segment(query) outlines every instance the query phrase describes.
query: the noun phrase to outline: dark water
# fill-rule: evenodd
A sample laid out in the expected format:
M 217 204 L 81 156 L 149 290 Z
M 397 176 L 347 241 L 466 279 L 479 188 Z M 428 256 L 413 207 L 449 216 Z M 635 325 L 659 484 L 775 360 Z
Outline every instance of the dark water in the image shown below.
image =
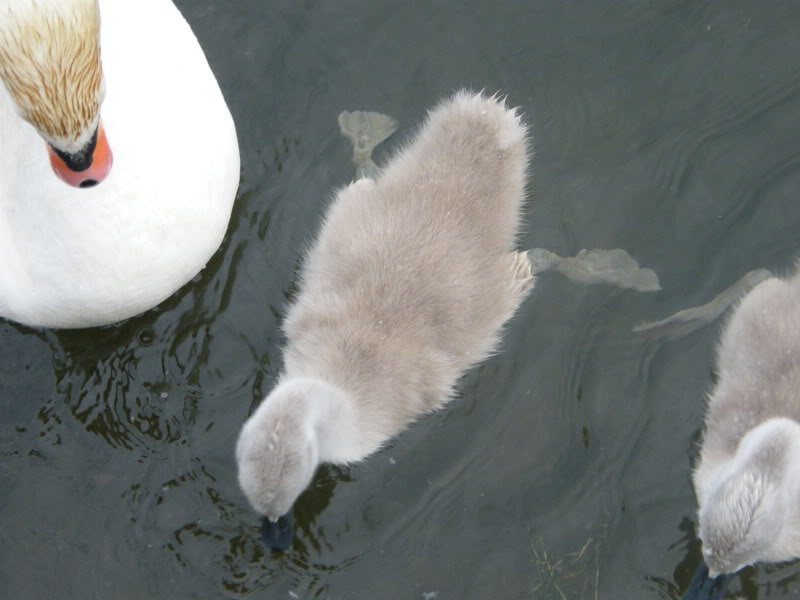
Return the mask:
M 0 596 L 11 599 L 65 598 L 600 599 L 678 598 L 699 559 L 689 478 L 701 421 L 703 396 L 711 386 L 714 325 L 672 342 L 631 334 L 632 325 L 705 302 L 752 268 L 785 269 L 798 253 L 800 166 L 800 7 L 793 1 L 629 1 L 289 2 L 182 0 L 178 4 L 196 31 L 238 123 L 243 169 L 240 193 L 226 242 L 203 273 L 162 306 L 117 327 L 65 333 L 39 332 L 0 323 Z M 663 292 L 648 295 L 604 286 L 578 287 L 557 274 L 544 274 L 505 338 L 504 352 L 465 377 L 460 398 L 446 410 L 421 421 L 365 463 L 348 469 L 324 468 L 297 506 L 298 536 L 290 552 L 272 556 L 259 541 L 258 523 L 237 487 L 232 446 L 241 423 L 271 387 L 280 365 L 279 323 L 302 245 L 313 233 L 331 190 L 352 178 L 349 143 L 339 135 L 335 116 L 344 109 L 379 110 L 400 119 L 401 130 L 386 146 L 395 148 L 438 99 L 461 86 L 503 91 L 532 118 L 536 146 L 532 209 L 523 243 L 570 256 L 582 248 L 623 248 L 660 275 Z M 747 599 L 794 598 L 800 589 L 800 569 L 787 566 L 746 569 L 731 585 Z

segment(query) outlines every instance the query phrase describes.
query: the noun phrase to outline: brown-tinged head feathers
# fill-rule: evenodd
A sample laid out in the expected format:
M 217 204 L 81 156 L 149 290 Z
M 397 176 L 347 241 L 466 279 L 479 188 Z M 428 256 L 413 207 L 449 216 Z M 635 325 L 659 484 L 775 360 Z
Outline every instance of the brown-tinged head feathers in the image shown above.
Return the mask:
M 0 76 L 23 118 L 32 124 L 45 139 L 62 151 L 73 152 L 85 145 L 97 127 L 104 90 L 100 51 L 100 18 L 97 0 L 12 0 L 4 14 L 0 14 Z

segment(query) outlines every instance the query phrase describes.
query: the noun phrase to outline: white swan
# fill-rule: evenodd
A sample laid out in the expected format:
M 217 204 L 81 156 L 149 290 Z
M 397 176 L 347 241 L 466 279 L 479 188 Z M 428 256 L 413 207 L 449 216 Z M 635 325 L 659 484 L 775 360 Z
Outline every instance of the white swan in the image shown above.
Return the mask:
M 513 315 L 533 284 L 528 254 L 514 251 L 524 193 L 527 154 L 525 130 L 518 117 L 500 101 L 462 92 L 432 111 L 416 139 L 381 171 L 376 180 L 360 179 L 338 193 L 302 269 L 299 295 L 289 312 L 284 327 L 287 338 L 284 370 L 278 384 L 244 425 L 237 444 L 240 486 L 256 511 L 275 522 L 289 511 L 321 462 L 348 463 L 364 459 L 418 417 L 445 405 L 460 374 L 495 350 L 502 325 Z
M 6 0 L 0 11 L 0 154 L 0 316 L 33 326 L 80 327 L 107 324 L 140 313 L 163 300 L 194 276 L 219 246 L 226 229 L 239 178 L 238 146 L 232 118 L 204 55 L 187 23 L 170 0 Z
M 800 558 L 800 277 L 800 271 L 787 279 L 771 278 L 759 283 L 744 298 L 733 314 L 722 335 L 717 362 L 719 379 L 709 399 L 705 422 L 706 428 L 698 466 L 692 478 L 698 500 L 699 534 L 703 544 L 703 555 L 712 577 L 722 573 L 732 573 L 757 561 L 777 562 Z

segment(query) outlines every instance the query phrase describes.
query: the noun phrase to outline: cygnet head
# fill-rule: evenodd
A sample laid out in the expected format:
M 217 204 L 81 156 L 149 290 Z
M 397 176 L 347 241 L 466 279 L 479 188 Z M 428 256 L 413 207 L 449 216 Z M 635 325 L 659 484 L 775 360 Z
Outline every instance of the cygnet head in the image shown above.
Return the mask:
M 752 430 L 742 441 L 732 464 L 720 474 L 705 500 L 701 499 L 699 514 L 699 532 L 703 545 L 703 555 L 712 577 L 726 573 L 733 573 L 746 566 L 759 562 L 778 562 L 793 559 L 800 555 L 800 540 L 797 536 L 797 477 L 791 472 L 797 465 L 792 463 L 796 453 L 794 439 L 800 430 L 800 426 L 787 419 L 773 419 Z
M 319 446 L 315 423 L 315 398 L 325 395 L 324 384 L 313 380 L 290 380 L 275 387 L 242 428 L 236 450 L 240 486 L 254 509 L 274 522 L 290 511 L 297 498 L 309 485 L 319 463 Z
M 751 473 L 743 476 L 737 476 L 721 485 L 700 515 L 700 536 L 703 542 L 703 556 L 712 578 L 724 573 L 733 573 L 748 565 L 765 560 L 765 551 L 778 537 L 784 516 L 766 509 L 762 506 L 775 506 L 775 500 L 764 497 L 774 494 L 757 475 Z M 747 483 L 742 479 L 751 479 Z

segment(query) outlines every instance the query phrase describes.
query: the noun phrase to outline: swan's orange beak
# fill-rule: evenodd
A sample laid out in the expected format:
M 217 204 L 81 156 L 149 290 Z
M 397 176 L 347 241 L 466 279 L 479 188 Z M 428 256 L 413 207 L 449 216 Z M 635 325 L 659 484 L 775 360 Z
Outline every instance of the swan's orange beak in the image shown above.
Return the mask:
M 86 153 L 90 156 L 81 156 L 79 161 L 70 160 L 75 155 L 65 155 L 57 151 L 48 143 L 47 146 L 51 165 L 56 175 L 69 185 L 82 188 L 92 187 L 103 181 L 110 172 L 113 162 L 113 155 L 108 143 L 102 123 L 99 123 L 97 133 L 96 142 L 92 151 L 91 143 Z

